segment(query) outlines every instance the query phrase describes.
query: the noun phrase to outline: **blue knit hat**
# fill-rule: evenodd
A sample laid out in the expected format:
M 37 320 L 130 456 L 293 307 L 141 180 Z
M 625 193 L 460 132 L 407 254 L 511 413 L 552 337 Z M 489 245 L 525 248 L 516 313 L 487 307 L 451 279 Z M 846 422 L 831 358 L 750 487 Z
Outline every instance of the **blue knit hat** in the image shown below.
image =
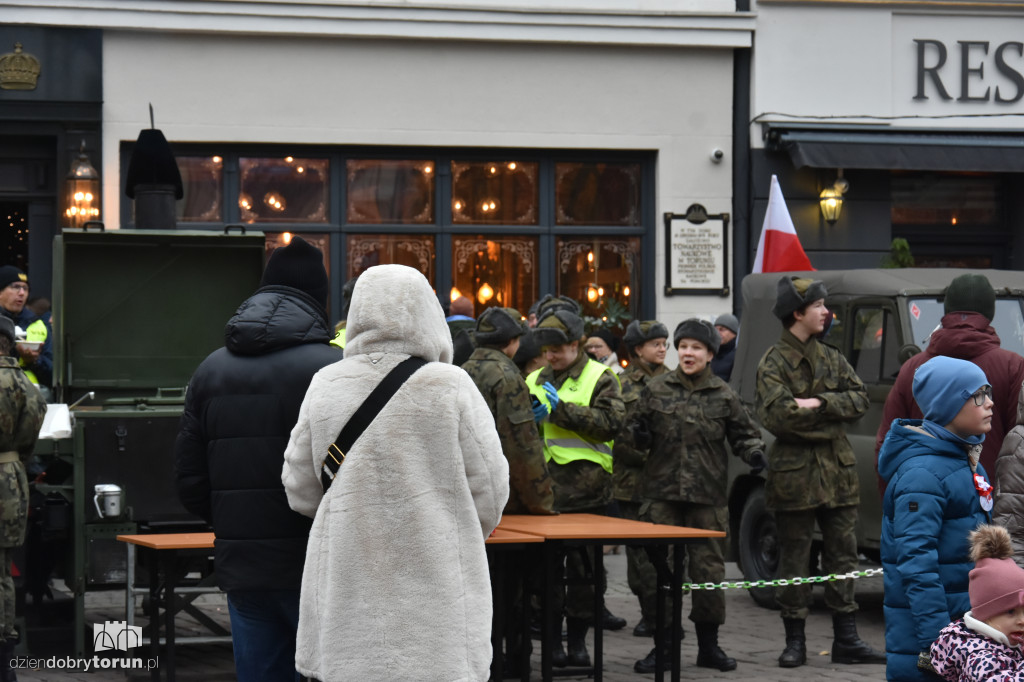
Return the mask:
M 926 420 L 942 426 L 951 423 L 972 395 L 980 388 L 990 383 L 982 370 L 975 364 L 965 360 L 942 356 L 936 356 L 919 367 L 915 372 L 913 382 L 913 395 Z

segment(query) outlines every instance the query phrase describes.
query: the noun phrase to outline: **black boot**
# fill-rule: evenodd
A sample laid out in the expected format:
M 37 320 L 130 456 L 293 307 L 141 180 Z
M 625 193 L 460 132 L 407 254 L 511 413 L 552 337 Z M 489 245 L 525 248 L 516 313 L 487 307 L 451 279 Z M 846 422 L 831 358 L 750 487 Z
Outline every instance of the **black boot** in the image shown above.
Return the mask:
M 632 634 L 637 637 L 652 637 L 654 634 L 654 629 L 653 625 L 649 624 L 647 620 L 642 618 L 635 627 Z
M 780 668 L 794 668 L 806 664 L 806 648 L 805 625 L 804 619 L 789 619 L 783 618 L 786 636 L 786 647 L 778 659 Z
M 714 623 L 698 622 L 695 627 L 698 643 L 698 652 L 696 663 L 697 667 L 713 668 L 723 671 L 736 670 L 737 664 L 735 659 L 727 656 L 718 644 L 718 635 L 719 625 Z
M 625 627 L 627 623 L 626 619 L 613 615 L 605 606 L 601 622 L 602 626 L 602 629 L 612 631 L 619 630 Z
M 859 638 L 856 628 L 855 613 L 833 614 L 834 641 L 832 645 L 831 658 L 833 663 L 848 664 L 859 664 L 863 663 L 880 664 L 886 664 L 886 655 L 875 650 Z
M 569 617 L 567 621 L 568 662 L 570 666 L 591 667 L 591 660 L 586 647 L 585 637 L 589 628 L 589 619 L 573 618 Z
M 554 625 L 553 632 L 550 643 L 551 657 L 553 667 L 563 668 L 567 666 L 568 662 L 566 652 L 563 646 L 562 639 L 562 621 L 560 618 Z
M 664 663 L 664 669 L 668 670 L 671 665 L 670 658 L 671 650 L 669 646 L 670 637 L 663 636 L 660 645 L 656 645 L 648 654 L 645 658 L 635 662 L 634 667 L 634 671 L 638 673 L 656 673 L 656 656 L 659 649 L 661 650 Z

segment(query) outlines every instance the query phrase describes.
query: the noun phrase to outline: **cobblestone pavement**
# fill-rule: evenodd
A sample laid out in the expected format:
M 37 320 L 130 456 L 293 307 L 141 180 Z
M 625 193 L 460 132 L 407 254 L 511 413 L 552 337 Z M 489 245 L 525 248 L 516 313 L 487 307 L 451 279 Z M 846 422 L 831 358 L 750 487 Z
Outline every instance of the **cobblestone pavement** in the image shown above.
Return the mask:
M 815 605 L 806 627 L 808 639 L 808 664 L 798 669 L 780 669 L 776 660 L 784 645 L 783 628 L 778 612 L 758 607 L 744 590 L 727 589 L 727 623 L 721 628 L 720 643 L 725 652 L 738 660 L 738 670 L 726 673 L 695 667 L 696 645 L 692 624 L 685 619 L 686 637 L 682 644 L 683 680 L 730 680 L 734 682 L 792 682 L 796 680 L 823 680 L 827 682 L 881 680 L 885 677 L 884 665 L 833 665 L 828 654 L 832 639 L 831 616 L 822 605 L 822 587 L 814 588 Z M 612 612 L 627 619 L 629 624 L 624 630 L 605 633 L 604 679 L 608 682 L 638 681 L 654 677 L 633 672 L 633 662 L 649 653 L 652 641 L 631 636 L 631 632 L 639 617 L 637 601 L 626 586 L 625 557 L 623 553 L 606 555 L 605 562 L 608 572 L 607 605 Z M 230 644 L 205 644 L 201 645 L 180 645 L 176 648 L 177 678 L 185 682 L 193 680 L 234 680 L 234 669 Z M 884 647 L 884 623 L 882 613 L 882 576 L 858 579 L 858 628 L 862 638 L 878 650 Z M 102 670 L 90 674 L 40 670 L 18 670 L 20 682 L 119 682 L 149 679 L 149 673 Z M 87 621 L 96 622 L 124 619 L 123 591 L 90 593 L 87 597 Z M 199 598 L 203 611 L 224 625 L 229 621 L 224 596 L 210 595 Z M 178 622 L 178 636 L 206 634 L 197 622 L 183 615 Z M 539 647 L 535 647 L 532 680 L 540 680 Z M 729 564 L 727 578 L 733 579 L 741 577 L 735 564 Z M 690 605 L 687 598 L 684 602 L 684 618 Z M 139 611 L 137 619 L 145 621 L 144 615 Z M 583 676 L 557 679 L 588 679 Z

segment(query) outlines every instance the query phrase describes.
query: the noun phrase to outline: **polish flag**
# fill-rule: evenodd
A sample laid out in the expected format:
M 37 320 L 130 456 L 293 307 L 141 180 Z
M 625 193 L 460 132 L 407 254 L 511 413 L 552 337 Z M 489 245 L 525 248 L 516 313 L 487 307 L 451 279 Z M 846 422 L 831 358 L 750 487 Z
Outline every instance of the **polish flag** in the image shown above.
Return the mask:
M 801 245 L 783 196 L 777 177 L 773 174 L 771 178 L 770 196 L 753 267 L 752 273 L 814 270 Z

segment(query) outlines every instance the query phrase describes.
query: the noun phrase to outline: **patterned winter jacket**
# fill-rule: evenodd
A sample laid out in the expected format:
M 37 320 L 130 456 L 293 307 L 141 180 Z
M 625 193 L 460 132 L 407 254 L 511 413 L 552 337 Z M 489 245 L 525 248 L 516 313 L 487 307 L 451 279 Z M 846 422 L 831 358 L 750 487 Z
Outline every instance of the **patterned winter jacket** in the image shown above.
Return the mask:
M 967 612 L 963 618 L 951 623 L 944 628 L 930 649 L 932 666 L 939 675 L 950 682 L 1024 682 L 1024 655 L 1019 646 L 1011 645 L 1004 634 L 971 616 L 971 612 Z

